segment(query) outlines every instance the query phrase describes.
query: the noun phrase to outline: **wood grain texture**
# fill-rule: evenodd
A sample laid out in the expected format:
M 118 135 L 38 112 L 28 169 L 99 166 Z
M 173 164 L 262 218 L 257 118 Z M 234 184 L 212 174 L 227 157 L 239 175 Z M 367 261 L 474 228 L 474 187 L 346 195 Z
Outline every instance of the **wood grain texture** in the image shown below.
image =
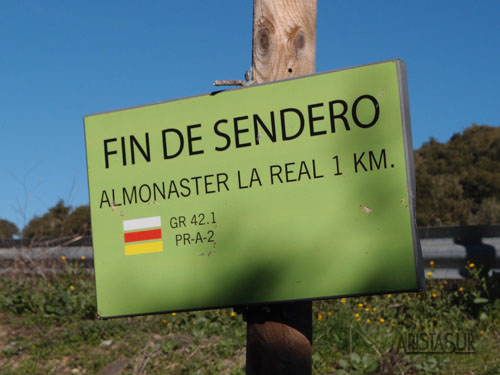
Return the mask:
M 249 307 L 247 313 L 247 330 L 246 375 L 310 375 L 312 371 L 312 301 L 273 304 L 269 306 L 257 306 Z
M 253 61 L 252 68 L 254 81 L 258 83 L 305 75 L 315 73 L 316 36 L 317 0 L 254 0 L 253 48 Z
M 254 6 L 252 82 L 260 83 L 315 73 L 316 34 L 317 0 L 254 0 Z M 283 303 L 266 306 L 250 306 L 247 311 L 247 338 L 246 375 L 310 375 L 312 371 L 312 301 Z

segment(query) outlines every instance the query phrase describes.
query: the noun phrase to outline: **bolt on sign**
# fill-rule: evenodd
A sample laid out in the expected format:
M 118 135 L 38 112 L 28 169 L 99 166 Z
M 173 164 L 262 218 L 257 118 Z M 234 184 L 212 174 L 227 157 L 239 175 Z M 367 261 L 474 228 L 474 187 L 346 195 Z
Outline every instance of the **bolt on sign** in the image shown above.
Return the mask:
M 424 284 L 420 245 L 415 224 L 415 184 L 405 64 L 400 59 L 288 80 L 88 116 L 84 118 L 93 238 L 98 311 L 102 318 L 284 301 L 419 290 Z

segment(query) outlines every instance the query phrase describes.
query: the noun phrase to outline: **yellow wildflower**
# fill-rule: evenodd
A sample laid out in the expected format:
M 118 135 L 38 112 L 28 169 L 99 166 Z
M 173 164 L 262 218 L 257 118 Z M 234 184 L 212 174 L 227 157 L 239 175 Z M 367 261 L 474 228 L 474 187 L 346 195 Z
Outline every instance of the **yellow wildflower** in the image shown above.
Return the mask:
M 390 333 L 390 329 L 386 329 L 386 333 Z
M 162 319 L 161 323 L 162 322 L 164 324 L 168 323 L 167 322 L 166 319 Z
M 355 316 L 357 318 L 359 318 L 360 314 L 358 313 L 356 313 Z
M 360 308 L 362 308 L 364 306 L 363 303 L 359 303 L 358 306 Z
M 170 314 L 173 316 L 175 316 L 178 315 L 174 312 Z
M 429 262 L 432 267 L 434 265 L 434 261 L 432 260 Z
M 464 290 L 463 286 L 462 288 L 461 286 L 459 289 L 460 292 L 463 292 Z
M 432 276 L 432 272 L 430 270 L 427 274 L 428 276 Z
M 230 317 L 235 317 L 236 315 L 236 314 L 233 310 L 230 315 L 232 316 Z
M 388 294 L 387 297 L 388 299 L 392 298 L 392 294 Z
M 380 318 L 379 320 L 382 324 L 383 323 L 385 322 L 384 318 Z
M 75 290 L 75 287 L 72 285 L 70 285 L 69 288 L 72 292 L 73 291 Z
M 474 263 L 470 263 L 469 266 L 470 268 L 474 268 L 475 266 L 475 264 Z
M 374 307 L 373 306 L 372 311 L 376 311 L 376 307 Z
M 328 314 L 328 316 L 332 316 L 333 313 L 330 311 L 326 314 Z
M 64 255 L 59 258 L 64 261 L 66 260 L 66 257 Z
M 318 313 L 317 315 L 317 319 L 320 320 L 322 320 L 323 317 L 321 313 Z
M 367 307 L 366 306 L 365 311 L 369 312 L 371 310 L 369 309 L 371 308 Z
M 481 330 L 480 333 L 482 335 L 484 335 L 485 331 L 484 333 L 484 330 Z
M 81 260 L 85 260 L 87 258 L 85 256 L 81 256 Z
M 367 318 L 366 323 L 370 323 L 371 321 L 372 320 L 368 319 Z
M 341 303 L 346 303 L 346 298 L 342 298 L 341 301 Z
M 437 292 L 436 294 L 435 292 L 430 295 L 434 298 L 438 297 L 437 296 Z

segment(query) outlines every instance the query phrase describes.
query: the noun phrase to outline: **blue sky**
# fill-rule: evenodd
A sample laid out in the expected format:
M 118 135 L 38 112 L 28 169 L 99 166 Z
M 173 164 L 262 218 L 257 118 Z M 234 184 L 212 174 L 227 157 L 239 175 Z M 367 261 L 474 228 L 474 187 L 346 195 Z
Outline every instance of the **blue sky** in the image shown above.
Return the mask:
M 74 207 L 88 202 L 83 115 L 211 92 L 215 79 L 241 79 L 251 64 L 252 0 L 133 1 L 0 0 L 0 17 L 0 217 L 15 222 L 20 228 L 36 214 L 41 215 L 61 198 Z M 418 148 L 432 136 L 443 142 L 472 123 L 500 126 L 500 1 L 356 1 L 318 0 L 317 47 L 317 73 L 396 58 L 402 58 L 407 65 L 414 147 Z

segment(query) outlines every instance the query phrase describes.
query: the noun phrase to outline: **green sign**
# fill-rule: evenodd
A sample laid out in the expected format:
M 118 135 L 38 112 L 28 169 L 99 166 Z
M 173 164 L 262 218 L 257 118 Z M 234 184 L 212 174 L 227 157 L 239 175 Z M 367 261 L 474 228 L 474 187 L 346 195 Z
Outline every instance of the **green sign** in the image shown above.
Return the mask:
M 98 308 L 100 317 L 109 317 L 327 297 L 415 290 L 423 287 L 423 271 L 415 221 L 413 164 L 405 66 L 401 60 L 380 63 L 305 77 L 84 117 L 85 127 Z

